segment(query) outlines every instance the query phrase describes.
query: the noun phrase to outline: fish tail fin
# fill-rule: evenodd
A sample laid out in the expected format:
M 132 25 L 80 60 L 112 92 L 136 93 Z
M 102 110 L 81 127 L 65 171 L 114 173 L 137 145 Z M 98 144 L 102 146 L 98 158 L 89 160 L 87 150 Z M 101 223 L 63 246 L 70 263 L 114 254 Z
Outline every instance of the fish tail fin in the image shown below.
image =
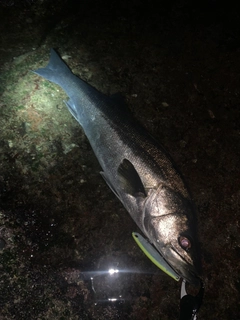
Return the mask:
M 48 65 L 44 68 L 40 68 L 36 70 L 33 71 L 34 73 L 39 75 L 48 80 L 60 85 L 61 87 L 61 79 L 72 74 L 71 71 L 61 58 L 59 56 L 54 49 L 51 49 L 50 59 Z

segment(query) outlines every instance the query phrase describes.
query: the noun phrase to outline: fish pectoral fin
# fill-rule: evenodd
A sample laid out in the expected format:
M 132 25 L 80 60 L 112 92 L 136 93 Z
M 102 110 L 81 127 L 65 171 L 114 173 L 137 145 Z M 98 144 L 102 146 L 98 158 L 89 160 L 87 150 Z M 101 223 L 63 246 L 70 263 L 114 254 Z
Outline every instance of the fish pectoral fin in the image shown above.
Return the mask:
M 100 173 L 103 178 L 109 187 L 112 191 L 120 200 L 121 202 L 121 200 L 118 193 L 117 193 L 116 189 L 115 189 L 110 181 L 103 171 L 100 172 Z
M 124 191 L 126 193 L 131 195 L 135 197 L 140 194 L 146 197 L 146 191 L 144 187 L 140 177 L 134 166 L 129 160 L 125 159 L 121 162 L 121 163 L 118 168 L 118 178 L 120 186 Z

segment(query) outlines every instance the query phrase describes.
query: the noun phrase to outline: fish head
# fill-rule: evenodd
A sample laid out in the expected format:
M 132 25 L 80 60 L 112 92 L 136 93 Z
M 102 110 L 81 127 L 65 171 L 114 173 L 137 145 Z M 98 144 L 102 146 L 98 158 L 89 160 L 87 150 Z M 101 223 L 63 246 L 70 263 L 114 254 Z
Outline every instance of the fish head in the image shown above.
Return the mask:
M 149 192 L 144 204 L 143 221 L 143 228 L 149 239 L 164 258 L 177 273 L 188 282 L 196 286 L 199 284 L 199 270 L 200 266 L 198 244 L 196 237 L 196 221 L 194 221 L 195 215 L 193 211 L 193 206 L 190 200 L 182 196 L 179 192 L 175 192 L 171 187 L 160 185 L 157 190 L 152 190 Z

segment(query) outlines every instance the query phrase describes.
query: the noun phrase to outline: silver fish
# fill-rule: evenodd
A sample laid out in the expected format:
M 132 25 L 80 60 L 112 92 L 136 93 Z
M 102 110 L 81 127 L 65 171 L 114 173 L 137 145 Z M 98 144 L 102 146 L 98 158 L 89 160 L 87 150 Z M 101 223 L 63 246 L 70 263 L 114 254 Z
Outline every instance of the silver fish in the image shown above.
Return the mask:
M 164 149 L 148 134 L 146 130 L 134 120 L 124 103 L 114 96 L 106 96 L 73 74 L 69 68 L 52 48 L 49 64 L 44 68 L 40 68 L 34 72 L 46 79 L 57 84 L 65 91 L 69 98 L 66 104 L 69 110 L 82 127 L 102 168 L 101 174 L 114 193 L 120 200 L 144 234 L 160 253 L 171 267 L 184 279 L 190 283 L 197 285 L 199 282 L 198 278 L 200 262 L 196 232 L 196 216 L 191 198 L 180 174 L 171 158 Z

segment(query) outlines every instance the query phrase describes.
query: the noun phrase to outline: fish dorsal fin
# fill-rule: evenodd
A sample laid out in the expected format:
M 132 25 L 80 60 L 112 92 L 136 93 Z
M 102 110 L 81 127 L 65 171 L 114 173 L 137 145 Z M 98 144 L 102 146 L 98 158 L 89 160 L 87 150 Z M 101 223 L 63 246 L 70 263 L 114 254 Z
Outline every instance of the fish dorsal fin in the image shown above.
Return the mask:
M 142 194 L 146 197 L 146 192 L 140 177 L 134 166 L 129 160 L 125 159 L 121 162 L 121 163 L 118 168 L 118 177 L 121 188 L 127 193 L 133 196 L 135 196 L 138 194 Z
M 109 97 L 115 104 L 120 105 L 126 107 L 126 102 L 122 94 L 120 93 L 115 93 L 110 96 Z
M 116 93 L 110 96 L 109 95 L 109 99 L 112 104 L 113 109 L 114 108 L 117 108 L 118 112 L 121 112 L 123 114 L 129 115 L 127 116 L 130 117 L 131 113 L 127 105 L 124 97 L 120 93 Z

